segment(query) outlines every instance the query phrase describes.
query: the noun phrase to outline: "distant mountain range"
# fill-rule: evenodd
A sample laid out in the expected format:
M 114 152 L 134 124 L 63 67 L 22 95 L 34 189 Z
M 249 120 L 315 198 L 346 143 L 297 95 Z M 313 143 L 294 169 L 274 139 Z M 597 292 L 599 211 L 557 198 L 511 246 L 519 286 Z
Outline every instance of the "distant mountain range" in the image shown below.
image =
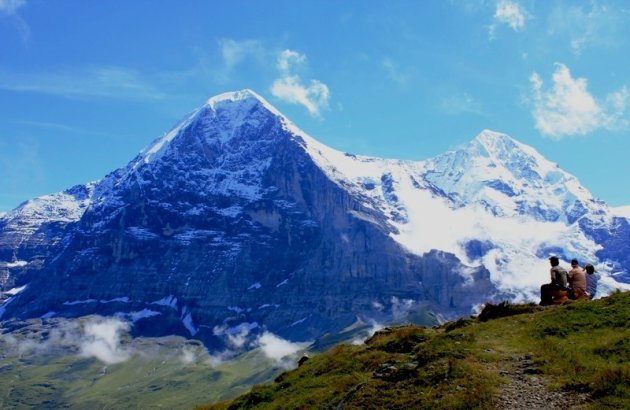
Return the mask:
M 334 150 L 309 137 L 253 91 L 247 90 L 214 96 L 126 165 L 98 181 L 31 200 L 0 217 L 0 319 L 61 316 L 74 317 L 90 314 L 117 315 L 133 321 L 135 333 L 145 335 L 179 334 L 201 339 L 209 347 L 244 347 L 244 340 L 266 330 L 295 341 L 313 340 L 327 333 L 339 332 L 356 323 L 384 323 L 398 320 L 433 321 L 470 314 L 483 302 L 507 299 L 515 301 L 536 300 L 538 286 L 548 280 L 548 255 L 557 254 L 565 263 L 573 257 L 596 265 L 601 276 L 600 295 L 617 288 L 630 288 L 630 219 L 595 198 L 573 177 L 529 147 L 506 135 L 485 129 L 465 147 L 425 161 L 401 161 L 359 156 Z

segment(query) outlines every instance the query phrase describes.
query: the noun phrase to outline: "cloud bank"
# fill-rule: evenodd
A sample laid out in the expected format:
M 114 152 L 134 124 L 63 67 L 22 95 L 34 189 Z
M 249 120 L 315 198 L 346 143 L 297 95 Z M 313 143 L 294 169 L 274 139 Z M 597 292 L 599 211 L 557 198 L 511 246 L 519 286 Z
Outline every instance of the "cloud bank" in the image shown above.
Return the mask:
M 19 340 L 11 334 L 0 335 L 0 341 L 4 342 L 12 352 L 19 354 L 47 354 L 69 349 L 82 357 L 95 358 L 108 365 L 123 362 L 131 358 L 135 352 L 129 347 L 122 343 L 122 337 L 130 330 L 130 323 L 117 318 L 92 317 L 85 321 L 61 322 L 49 332 L 48 336 L 42 339 L 23 338 Z

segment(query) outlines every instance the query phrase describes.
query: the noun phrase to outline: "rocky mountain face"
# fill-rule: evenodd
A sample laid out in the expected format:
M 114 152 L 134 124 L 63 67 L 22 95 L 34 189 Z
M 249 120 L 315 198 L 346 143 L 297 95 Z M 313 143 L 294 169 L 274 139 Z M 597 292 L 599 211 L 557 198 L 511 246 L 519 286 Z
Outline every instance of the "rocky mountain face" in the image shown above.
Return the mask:
M 55 257 L 68 239 L 66 234 L 71 230 L 67 227 L 74 225 L 81 217 L 89 204 L 92 193 L 93 185 L 89 184 L 83 186 L 76 186 L 63 192 L 30 200 L 21 205 L 10 213 L 0 217 L 0 289 L 8 290 L 25 281 L 25 277 L 29 272 L 40 270 L 50 259 Z
M 266 329 L 294 341 L 312 340 L 328 332 L 337 332 L 357 322 L 384 322 L 429 314 L 447 318 L 465 315 L 487 300 L 532 298 L 538 286 L 547 280 L 546 256 L 551 251 L 567 259 L 577 254 L 599 264 L 606 287 L 626 286 L 630 236 L 628 219 L 613 216 L 604 204 L 596 200 L 570 176 L 529 148 L 502 134 L 485 131 L 464 148 L 424 162 L 386 160 L 341 153 L 310 138 L 254 92 L 248 90 L 215 96 L 130 162 L 97 182 L 28 202 L 0 218 L 0 287 L 4 291 L 0 319 L 97 314 L 124 316 L 135 323 L 135 332 L 146 335 L 181 334 L 198 338 L 211 347 L 241 347 L 248 336 Z

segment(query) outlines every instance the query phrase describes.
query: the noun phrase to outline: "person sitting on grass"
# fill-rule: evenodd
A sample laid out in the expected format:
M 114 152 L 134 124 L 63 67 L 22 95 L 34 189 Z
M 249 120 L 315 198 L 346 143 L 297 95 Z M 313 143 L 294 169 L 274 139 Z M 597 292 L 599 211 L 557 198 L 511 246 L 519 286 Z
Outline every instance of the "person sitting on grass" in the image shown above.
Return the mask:
M 587 274 L 586 279 L 586 292 L 589 298 L 593 299 L 596 293 L 599 276 L 596 270 L 592 264 L 586 264 L 584 268 Z
M 572 299 L 589 299 L 586 288 L 587 285 L 586 280 L 586 275 L 584 269 L 581 268 L 577 260 L 573 259 L 571 262 L 572 269 L 567 273 L 568 282 L 569 286 L 572 290 Z
M 560 292 L 564 292 L 562 296 L 566 301 L 568 294 L 568 287 L 567 274 L 566 270 L 559 265 L 559 258 L 556 256 L 551 256 L 549 259 L 551 266 L 550 273 L 551 283 L 542 285 L 540 289 L 541 295 L 541 300 L 540 305 L 550 305 L 554 303 L 554 295 L 559 296 Z M 556 300 L 557 303 L 560 300 Z

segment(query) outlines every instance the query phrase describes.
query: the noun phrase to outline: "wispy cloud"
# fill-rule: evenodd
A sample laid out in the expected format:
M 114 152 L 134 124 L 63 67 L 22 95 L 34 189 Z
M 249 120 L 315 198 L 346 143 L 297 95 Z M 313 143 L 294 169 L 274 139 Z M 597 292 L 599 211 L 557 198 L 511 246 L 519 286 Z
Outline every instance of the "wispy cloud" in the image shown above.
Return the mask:
M 358 333 L 351 341 L 350 343 L 354 345 L 359 345 L 363 344 L 366 340 L 374 335 L 378 331 L 384 328 L 386 324 L 379 323 L 373 319 L 368 319 L 367 321 L 370 327 L 367 329 Z M 382 307 L 384 307 L 378 302 L 373 302 L 373 304 L 376 303 Z M 380 310 L 382 309 L 377 309 Z
M 398 320 L 403 319 L 408 316 L 411 311 L 415 305 L 415 301 L 411 299 L 400 299 L 394 296 L 391 298 L 392 310 L 392 316 L 394 320 Z
M 297 65 L 306 63 L 306 56 L 297 52 L 292 50 L 286 49 L 281 52 L 278 57 L 277 62 L 277 66 L 279 70 L 283 73 L 289 73 L 292 65 L 296 64 Z
M 243 40 L 241 41 L 228 38 L 218 39 L 219 49 L 222 61 L 222 66 L 218 68 L 213 69 L 216 79 L 220 82 L 229 82 L 235 75 L 235 70 L 240 66 L 246 63 L 254 62 L 255 64 L 262 65 L 266 59 L 268 53 L 262 43 L 257 40 Z
M 474 114 L 481 114 L 480 104 L 467 92 L 461 92 L 444 97 L 441 102 L 440 107 L 447 113 L 453 115 L 463 114 L 467 113 Z
M 230 70 L 250 57 L 255 56 L 260 56 L 264 53 L 264 49 L 259 41 L 255 40 L 251 40 L 237 41 L 233 39 L 220 39 L 219 44 L 222 57 L 226 68 Z
M 515 0 L 498 0 L 496 6 L 493 18 L 493 22 L 489 27 L 489 35 L 491 39 L 495 39 L 496 35 L 497 26 L 501 24 L 506 25 L 516 32 L 521 31 L 525 28 L 526 20 L 528 15 L 524 8 Z
M 26 5 L 26 0 L 0 0 L 0 17 L 3 15 L 9 18 L 9 20 L 18 32 L 24 44 L 28 42 L 30 35 L 30 29 L 28 25 L 21 17 L 18 13 L 18 10 Z
M 623 40 L 624 36 L 620 33 L 621 28 L 627 27 L 627 13 L 614 5 L 595 1 L 582 4 L 558 4 L 549 17 L 549 34 L 564 37 L 568 42 L 571 50 L 578 56 L 586 47 L 599 46 L 608 47 Z
M 382 66 L 386 73 L 387 77 L 396 83 L 400 85 L 404 85 L 408 83 L 410 77 L 409 73 L 405 71 L 401 68 L 399 64 L 390 58 L 384 58 L 382 62 Z
M 538 130 L 545 135 L 558 139 L 570 135 L 584 135 L 601 128 L 612 129 L 624 126 L 626 122 L 624 115 L 630 93 L 625 86 L 619 90 L 608 95 L 602 101 L 598 101 L 588 90 L 588 82 L 586 78 L 573 78 L 568 67 L 564 64 L 556 63 L 556 69 L 552 77 L 552 85 L 548 89 L 544 88 L 543 80 L 538 73 L 534 72 L 530 77 L 533 107 L 532 113 Z
M 0 0 L 0 12 L 8 14 L 15 14 L 19 8 L 24 7 L 22 6 L 26 5 L 26 0 Z
M 239 350 L 249 341 L 249 336 L 252 330 L 256 329 L 259 325 L 255 322 L 251 323 L 245 322 L 231 328 L 226 325 L 216 326 L 213 329 L 213 334 L 218 337 L 222 338 L 229 348 Z
M 300 76 L 294 73 L 295 66 L 306 64 L 306 56 L 298 52 L 292 50 L 286 49 L 279 54 L 277 60 L 277 66 L 281 76 L 275 80 L 271 87 L 271 91 L 274 96 L 282 100 L 290 103 L 304 106 L 312 116 L 321 116 L 321 110 L 328 108 L 330 93 L 328 86 L 319 80 L 313 79 L 306 85 L 302 83 Z
M 110 138 L 115 138 L 120 136 L 109 133 L 91 130 L 58 123 L 41 121 L 19 120 L 7 120 L 6 122 L 17 124 L 24 126 L 62 132 L 66 134 L 70 134 Z
M 51 72 L 11 73 L 4 71 L 0 71 L 0 88 L 7 90 L 19 92 L 31 92 L 57 95 L 69 98 L 82 98 L 99 97 L 142 100 L 151 99 L 164 99 L 165 94 L 144 80 L 139 72 L 128 68 L 112 66 L 94 66 L 80 69 L 70 69 Z

